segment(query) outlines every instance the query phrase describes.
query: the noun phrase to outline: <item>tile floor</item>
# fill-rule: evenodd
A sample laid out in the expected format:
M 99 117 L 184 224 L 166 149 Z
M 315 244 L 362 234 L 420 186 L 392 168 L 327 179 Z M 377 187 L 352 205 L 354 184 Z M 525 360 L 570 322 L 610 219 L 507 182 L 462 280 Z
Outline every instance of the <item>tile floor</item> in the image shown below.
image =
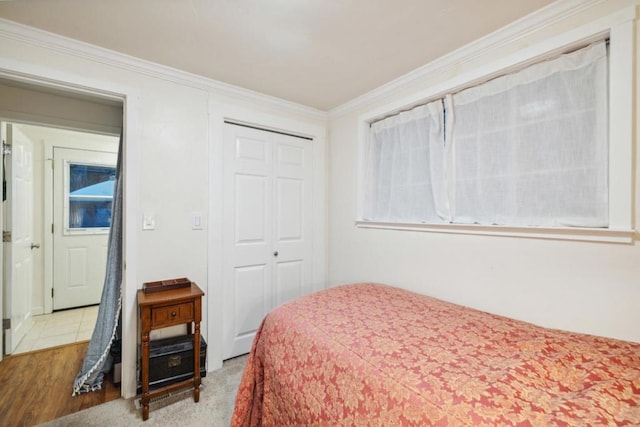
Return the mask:
M 95 325 L 99 305 L 61 311 L 33 317 L 34 323 L 18 346 L 13 354 L 17 354 L 71 343 L 90 339 Z

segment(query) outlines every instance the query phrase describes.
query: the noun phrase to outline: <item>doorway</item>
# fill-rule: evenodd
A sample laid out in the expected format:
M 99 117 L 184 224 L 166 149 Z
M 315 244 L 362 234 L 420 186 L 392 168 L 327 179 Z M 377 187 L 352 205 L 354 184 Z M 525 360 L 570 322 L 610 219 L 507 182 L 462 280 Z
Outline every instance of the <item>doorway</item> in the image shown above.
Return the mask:
M 135 307 L 137 284 L 137 243 L 133 227 L 137 220 L 140 173 L 136 166 L 140 157 L 140 144 L 135 142 L 140 134 L 140 97 L 137 87 L 79 74 L 62 75 L 53 68 L 34 68 L 18 62 L 9 65 L 5 63 L 0 69 L 0 109 L 3 118 L 28 123 L 37 123 L 72 129 L 81 129 L 105 133 L 122 133 L 123 147 L 123 251 L 128 263 L 123 272 L 122 295 L 122 387 L 122 396 L 127 398 L 136 395 L 136 316 Z M 4 308 L 4 294 L 0 292 L 0 306 Z M 0 352 L 0 363 L 2 363 L 2 352 Z M 29 93 L 25 96 L 21 96 L 25 91 Z
M 5 335 L 5 354 L 16 354 L 89 339 L 94 327 L 104 279 L 113 182 L 119 138 L 116 136 L 15 123 L 6 123 L 6 139 L 10 144 L 12 154 L 5 157 L 8 196 L 4 230 L 32 230 L 29 238 L 15 239 L 4 247 L 4 265 L 5 313 L 10 313 L 12 324 L 21 328 L 9 328 Z M 31 164 L 30 178 L 19 177 L 16 165 Z M 15 253 L 28 253 L 28 262 L 18 262 Z M 31 188 L 29 197 L 24 190 L 12 192 L 14 188 Z

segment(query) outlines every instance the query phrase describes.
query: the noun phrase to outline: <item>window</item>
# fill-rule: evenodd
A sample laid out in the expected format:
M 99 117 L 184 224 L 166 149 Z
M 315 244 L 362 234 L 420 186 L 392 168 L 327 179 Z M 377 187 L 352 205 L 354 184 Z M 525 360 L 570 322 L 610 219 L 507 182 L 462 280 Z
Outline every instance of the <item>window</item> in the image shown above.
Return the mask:
M 68 163 L 68 170 L 69 181 L 67 198 L 68 202 L 67 217 L 69 230 L 92 229 L 106 229 L 110 227 L 115 175 L 115 168 L 110 166 L 103 166 L 73 163 Z
M 362 220 L 397 223 L 466 224 L 516 226 L 577 227 L 608 227 L 608 64 L 606 43 L 602 41 L 584 48 L 442 97 L 426 104 L 373 123 L 370 127 L 368 150 L 365 156 Z
M 445 215 L 446 196 L 441 191 L 444 184 L 444 127 L 442 121 L 444 109 L 442 100 L 438 100 L 372 124 L 367 162 L 364 216 L 368 219 L 374 219 L 398 222 L 440 221 L 438 214 Z

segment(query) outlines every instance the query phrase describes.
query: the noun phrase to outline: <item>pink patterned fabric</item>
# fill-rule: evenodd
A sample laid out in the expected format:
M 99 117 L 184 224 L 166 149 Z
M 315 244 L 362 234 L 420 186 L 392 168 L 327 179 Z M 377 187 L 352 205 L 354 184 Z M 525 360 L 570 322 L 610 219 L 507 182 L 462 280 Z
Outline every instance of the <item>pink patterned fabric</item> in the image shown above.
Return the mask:
M 467 308 L 388 286 L 373 284 L 353 284 L 334 288 L 301 298 L 277 308 L 266 316 L 256 336 L 238 392 L 231 426 L 376 425 L 512 425 L 525 426 L 640 425 L 640 344 L 549 329 Z

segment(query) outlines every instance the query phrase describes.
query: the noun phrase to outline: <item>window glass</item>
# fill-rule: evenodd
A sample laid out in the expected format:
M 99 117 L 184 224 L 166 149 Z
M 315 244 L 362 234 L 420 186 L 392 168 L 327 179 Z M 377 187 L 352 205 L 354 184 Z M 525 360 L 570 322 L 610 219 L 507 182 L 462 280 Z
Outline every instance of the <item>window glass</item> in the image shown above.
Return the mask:
M 69 206 L 68 224 L 70 229 L 89 228 L 106 228 L 110 227 L 112 205 L 115 177 L 115 167 L 70 163 L 69 168 L 69 192 L 68 196 Z

